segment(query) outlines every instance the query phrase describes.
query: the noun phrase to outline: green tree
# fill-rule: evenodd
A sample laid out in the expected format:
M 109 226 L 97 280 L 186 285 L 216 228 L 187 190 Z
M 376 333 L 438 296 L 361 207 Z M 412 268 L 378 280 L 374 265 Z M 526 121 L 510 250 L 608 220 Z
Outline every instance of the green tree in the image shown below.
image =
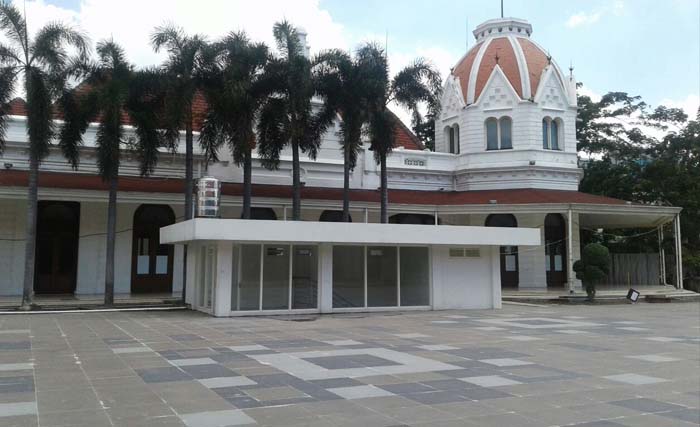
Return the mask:
M 114 301 L 114 273 L 116 234 L 118 176 L 123 149 L 133 149 L 139 160 L 142 175 L 149 175 L 155 168 L 158 151 L 162 144 L 162 139 L 158 129 L 158 118 L 156 112 L 160 103 L 157 97 L 153 96 L 156 92 L 147 89 L 155 87 L 159 77 L 155 72 L 135 72 L 132 65 L 127 61 L 123 49 L 112 41 L 101 41 L 97 46 L 98 61 L 84 68 L 85 79 L 78 90 L 65 93 L 61 100 L 64 122 L 60 135 L 61 144 L 71 148 L 82 143 L 82 137 L 90 122 L 98 120 L 96 143 L 97 167 L 101 177 L 108 185 L 108 199 L 104 304 L 110 307 Z M 123 118 L 125 113 L 133 123 L 136 130 L 136 138 L 132 140 L 126 139 Z
M 243 182 L 244 186 L 242 218 L 249 219 L 251 210 L 252 184 L 252 150 L 256 144 L 255 126 L 258 121 L 263 106 L 278 83 L 266 70 L 271 59 L 266 44 L 251 42 L 243 31 L 230 34 L 207 50 L 204 60 L 203 78 L 203 91 L 209 107 L 199 139 L 208 160 L 218 160 L 218 150 L 225 145 L 230 149 L 235 163 L 239 166 L 243 166 L 244 175 Z
M 302 45 L 299 30 L 287 21 L 275 23 L 273 33 L 279 53 L 279 57 L 270 62 L 269 71 L 277 85 L 274 96 L 269 97 L 263 108 L 258 125 L 259 143 L 258 150 L 263 166 L 269 169 L 278 169 L 280 161 L 280 154 L 285 147 L 290 147 L 292 154 L 292 220 L 301 220 L 301 190 L 300 153 L 306 153 L 311 159 L 315 159 L 320 145 L 322 136 L 335 117 L 331 111 L 323 106 L 318 112 L 314 112 L 312 100 L 318 89 L 312 71 L 313 64 L 305 53 L 306 46 Z
M 155 51 L 167 50 L 168 58 L 162 66 L 166 78 L 164 88 L 166 95 L 164 106 L 165 135 L 169 145 L 174 147 L 178 142 L 181 129 L 185 129 L 185 167 L 184 206 L 185 220 L 192 219 L 193 211 L 193 161 L 194 131 L 193 127 L 194 115 L 193 109 L 195 97 L 202 86 L 201 74 L 203 54 L 207 46 L 205 38 L 198 35 L 188 36 L 184 30 L 171 24 L 167 24 L 156 28 L 151 37 L 151 43 Z M 184 303 L 186 294 L 187 262 L 187 245 L 184 245 L 182 298 Z
M 699 117 L 689 122 L 687 115 L 680 109 L 661 106 L 653 108 L 642 101 L 640 97 L 630 96 L 623 92 L 610 92 L 597 101 L 585 96 L 578 96 L 577 137 L 579 151 L 586 157 L 582 161 L 584 176 L 580 186 L 581 191 L 594 194 L 599 194 L 640 203 L 683 207 L 681 215 L 684 273 L 691 278 L 700 276 L 700 224 L 697 220 L 700 216 L 700 132 Z M 638 250 L 657 250 L 654 235 L 632 239 L 623 238 L 609 244 L 613 251 Z M 623 236 L 640 233 L 640 230 L 616 230 L 615 233 Z
M 77 30 L 58 22 L 50 23 L 39 29 L 31 40 L 28 34 L 27 23 L 17 8 L 10 1 L 1 1 L 0 6 L 0 30 L 5 36 L 5 40 L 0 43 L 0 103 L 6 105 L 16 88 L 19 79 L 26 96 L 27 120 L 26 125 L 29 144 L 29 171 L 25 244 L 22 308 L 27 309 L 31 306 L 34 278 L 39 167 L 43 159 L 48 155 L 51 142 L 55 132 L 53 117 L 53 103 L 62 93 L 71 74 L 80 58 L 71 57 L 67 48 L 76 48 L 79 57 L 85 57 L 87 50 L 87 38 Z M 0 113 L 0 149 L 4 146 L 5 117 L 7 112 L 4 107 Z M 61 145 L 70 159 L 73 148 Z
M 342 119 L 340 123 L 340 141 L 344 162 L 344 183 L 342 220 L 347 223 L 350 219 L 349 208 L 350 174 L 356 166 L 358 156 L 362 148 L 363 127 L 369 123 L 369 102 L 379 97 L 383 92 L 386 78 L 385 73 L 385 60 L 383 52 L 373 44 L 365 44 L 358 49 L 353 57 L 344 51 L 333 50 L 322 53 L 317 60 L 321 66 L 316 70 L 319 81 L 319 89 L 329 108 L 339 114 Z
M 440 75 L 429 61 L 419 58 L 396 74 L 392 80 L 388 79 L 388 64 L 385 60 L 383 64 L 385 70 L 382 74 L 387 77 L 384 81 L 382 93 L 369 102 L 370 110 L 370 148 L 374 153 L 375 160 L 380 166 L 380 187 L 381 223 L 388 223 L 388 181 L 386 163 L 387 156 L 391 153 L 395 144 L 394 137 L 397 117 L 387 109 L 391 103 L 395 103 L 411 112 L 414 127 L 423 122 L 420 106 L 427 106 L 428 116 L 436 117 L 440 109 L 439 99 L 442 92 L 442 83 Z

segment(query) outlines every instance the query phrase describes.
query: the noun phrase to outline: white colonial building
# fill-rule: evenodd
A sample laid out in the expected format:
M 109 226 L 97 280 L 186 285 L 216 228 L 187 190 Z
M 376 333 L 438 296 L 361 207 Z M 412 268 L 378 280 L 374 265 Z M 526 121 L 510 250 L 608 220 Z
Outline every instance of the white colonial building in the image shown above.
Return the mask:
M 284 153 L 279 171 L 266 170 L 255 160 L 253 171 L 253 221 L 241 221 L 242 173 L 223 152 L 221 161 L 207 166 L 198 155 L 195 174 L 213 176 L 222 181 L 221 219 L 198 219 L 183 223 L 183 145 L 178 154 L 163 154 L 153 177 L 139 177 L 136 161 L 128 158 L 122 166 L 119 187 L 116 292 L 124 294 L 140 292 L 180 293 L 183 281 L 183 244 L 189 244 L 187 299 L 195 308 L 221 315 L 299 311 L 322 312 L 400 308 L 499 308 L 502 288 L 565 291 L 581 289 L 571 267 L 580 254 L 580 230 L 585 229 L 640 227 L 657 228 L 672 222 L 677 233 L 679 208 L 641 205 L 578 192 L 582 171 L 578 166 L 576 146 L 576 93 L 574 75 L 562 71 L 544 49 L 531 39 L 532 25 L 522 19 L 504 18 L 486 21 L 474 30 L 476 44 L 458 61 L 445 82 L 440 116 L 436 121 L 436 152 L 427 151 L 406 126 L 396 128 L 397 147 L 387 160 L 391 225 L 379 223 L 379 169 L 366 146 L 351 177 L 351 224 L 327 223 L 337 221 L 342 203 L 343 164 L 336 126 L 325 135 L 317 160 L 302 158 L 302 223 L 286 221 L 291 205 L 291 154 Z M 95 175 L 94 126 L 85 138 L 79 171 L 72 171 L 56 149 L 41 166 L 35 292 L 84 295 L 98 294 L 103 290 L 107 198 L 106 185 Z M 0 295 L 21 295 L 23 270 L 27 169 L 25 118 L 21 99 L 12 102 L 0 189 Z

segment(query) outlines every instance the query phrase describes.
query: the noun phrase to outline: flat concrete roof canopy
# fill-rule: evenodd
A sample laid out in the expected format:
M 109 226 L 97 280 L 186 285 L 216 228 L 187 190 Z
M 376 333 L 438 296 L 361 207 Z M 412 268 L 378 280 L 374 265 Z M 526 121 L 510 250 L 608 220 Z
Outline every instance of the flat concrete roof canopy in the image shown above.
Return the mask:
M 509 246 L 535 246 L 541 244 L 540 230 L 536 228 L 508 228 L 500 227 L 392 224 L 290 221 L 197 218 L 161 228 L 160 233 L 161 243 L 168 244 L 198 241 L 280 242 L 317 243 L 399 245 L 444 245 Z

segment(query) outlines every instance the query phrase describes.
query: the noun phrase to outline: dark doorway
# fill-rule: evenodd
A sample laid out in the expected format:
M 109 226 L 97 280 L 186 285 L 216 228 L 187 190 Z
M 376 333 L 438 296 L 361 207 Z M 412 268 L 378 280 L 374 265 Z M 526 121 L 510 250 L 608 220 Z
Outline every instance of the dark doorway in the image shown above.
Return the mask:
M 337 210 L 324 210 L 321 214 L 319 218 L 319 222 L 343 222 L 342 217 L 344 212 Z M 350 214 L 347 222 L 352 222 L 352 218 Z
M 519 283 L 519 271 L 518 246 L 500 246 L 500 256 L 501 284 L 502 288 L 517 288 Z M 510 214 L 492 214 L 487 217 L 485 224 L 488 227 L 517 227 L 517 221 L 514 215 Z
M 272 208 L 255 207 L 251 207 L 250 220 L 277 220 L 277 216 L 275 212 Z M 242 219 L 243 214 L 241 214 Z
M 405 224 L 428 225 L 435 225 L 435 216 L 426 214 L 402 213 L 398 213 L 389 217 L 389 223 L 396 224 Z
M 80 204 L 76 202 L 46 201 L 38 201 L 34 292 L 40 294 L 73 294 L 76 288 L 80 214 Z
M 548 214 L 545 218 L 545 230 L 546 278 L 548 287 L 563 287 L 567 281 L 567 276 L 566 231 L 566 224 L 562 214 Z
M 160 244 L 159 237 L 159 228 L 175 223 L 175 216 L 171 208 L 166 205 L 146 205 L 139 206 L 134 215 L 133 226 L 132 255 L 132 269 L 131 292 L 136 293 L 172 292 L 173 265 L 174 249 L 173 245 Z

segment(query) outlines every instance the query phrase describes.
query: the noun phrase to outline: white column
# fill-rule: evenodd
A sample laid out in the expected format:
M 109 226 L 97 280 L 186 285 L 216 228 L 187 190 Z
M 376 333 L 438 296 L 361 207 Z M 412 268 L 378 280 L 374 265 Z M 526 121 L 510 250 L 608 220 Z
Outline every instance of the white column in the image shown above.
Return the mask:
M 500 279 L 500 246 L 492 246 L 489 248 L 491 264 L 491 275 L 492 297 L 492 306 L 494 309 L 498 309 L 502 308 L 501 277 Z
M 212 290 L 214 297 L 212 310 L 215 317 L 226 317 L 230 315 L 231 309 L 231 289 L 233 244 L 229 241 L 218 241 L 216 254 L 217 258 L 216 263 L 216 279 L 213 284 L 215 288 Z
M 664 226 L 663 224 L 658 227 L 657 232 L 658 242 L 659 264 L 659 284 L 665 287 L 666 283 L 666 274 L 665 257 L 663 245 L 664 231 Z
M 575 276 L 573 268 L 574 259 L 573 246 L 573 213 L 570 207 L 567 212 L 567 273 L 569 293 L 573 293 L 575 289 Z
M 675 230 L 676 258 L 676 273 L 677 277 L 676 284 L 678 289 L 684 289 L 683 278 L 682 251 L 681 230 L 680 215 L 676 215 L 674 220 Z
M 318 248 L 319 254 L 319 289 L 320 309 L 321 313 L 331 313 L 333 310 L 333 289 L 332 285 L 333 279 L 332 269 L 333 265 L 333 248 L 331 244 L 320 244 Z
M 185 303 L 191 306 L 195 306 L 196 299 L 196 295 L 198 295 L 199 289 L 198 291 L 199 282 L 196 277 L 196 264 L 201 246 L 195 243 L 191 243 L 188 248 L 187 255 L 187 286 L 186 299 Z

